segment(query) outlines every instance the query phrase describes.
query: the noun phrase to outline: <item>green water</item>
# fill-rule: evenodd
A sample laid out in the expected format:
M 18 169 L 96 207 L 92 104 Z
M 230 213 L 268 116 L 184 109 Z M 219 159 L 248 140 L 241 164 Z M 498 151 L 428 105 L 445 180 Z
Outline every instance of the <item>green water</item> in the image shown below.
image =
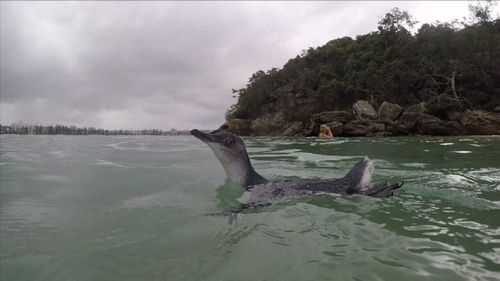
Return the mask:
M 256 170 L 270 178 L 340 177 L 365 154 L 376 161 L 374 181 L 405 181 L 405 186 L 390 199 L 320 196 L 277 205 L 242 215 L 236 223 L 230 224 L 224 214 L 243 194 L 241 187 L 227 182 L 222 168 L 208 147 L 192 137 L 13 136 L 3 135 L 0 140 L 0 280 L 342 280 L 500 280 L 500 139 L 484 137 L 430 138 L 356 138 L 321 141 L 309 139 L 254 138 L 245 140 Z

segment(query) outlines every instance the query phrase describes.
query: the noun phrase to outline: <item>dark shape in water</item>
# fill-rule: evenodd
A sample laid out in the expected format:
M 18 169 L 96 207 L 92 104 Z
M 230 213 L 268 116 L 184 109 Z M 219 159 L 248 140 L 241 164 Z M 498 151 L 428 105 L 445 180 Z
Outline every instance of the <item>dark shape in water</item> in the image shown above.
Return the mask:
M 291 181 L 269 181 L 257 173 L 252 166 L 245 146 L 243 140 L 239 137 L 229 132 L 223 131 L 215 131 L 208 134 L 195 129 L 190 134 L 206 143 L 212 150 L 224 168 L 229 179 L 234 182 L 242 185 L 251 192 L 249 201 L 241 206 L 240 210 L 248 208 L 263 206 L 271 202 L 276 200 L 309 196 L 316 194 L 334 194 L 349 195 L 358 194 L 382 198 L 392 196 L 392 191 L 401 187 L 403 183 L 399 184 L 389 184 L 385 183 L 374 187 L 369 187 L 374 169 L 374 161 L 370 160 L 366 157 L 354 165 L 352 169 L 343 177 L 338 179 L 303 179 Z

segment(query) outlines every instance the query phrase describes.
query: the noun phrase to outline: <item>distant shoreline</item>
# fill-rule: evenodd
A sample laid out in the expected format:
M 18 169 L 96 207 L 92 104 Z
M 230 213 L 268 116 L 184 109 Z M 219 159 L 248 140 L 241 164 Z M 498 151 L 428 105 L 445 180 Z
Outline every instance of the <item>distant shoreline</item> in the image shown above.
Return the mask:
M 406 135 L 384 136 L 343 136 L 335 137 L 332 139 L 320 139 L 314 136 L 293 136 L 271 135 L 267 136 L 263 135 L 257 136 L 241 136 L 244 138 L 275 138 L 298 139 L 315 139 L 320 140 L 325 142 L 334 141 L 337 139 L 345 139 L 372 138 L 376 139 L 399 138 L 476 138 L 500 138 L 500 134 L 498 135 Z M 101 136 L 105 137 L 114 136 L 127 136 L 131 137 L 140 136 L 161 136 L 165 137 L 174 136 L 172 137 L 181 136 L 188 136 L 192 135 L 189 133 L 173 135 L 132 134 L 126 135 L 125 134 L 119 135 L 115 135 L 107 134 L 109 135 L 89 134 L 84 135 L 82 134 L 40 134 L 14 134 L 11 133 L 7 134 L 0 134 L 1 137 L 2 135 L 9 136 Z
M 81 127 L 62 125 L 51 125 L 45 126 L 20 122 L 6 126 L 0 124 L 0 134 L 27 135 L 103 135 L 107 136 L 128 135 L 147 135 L 166 136 L 189 135 L 191 130 L 181 130 L 173 129 L 169 130 L 155 129 L 127 130 L 121 129 L 106 129 L 90 127 Z M 202 130 L 208 132 L 211 130 Z

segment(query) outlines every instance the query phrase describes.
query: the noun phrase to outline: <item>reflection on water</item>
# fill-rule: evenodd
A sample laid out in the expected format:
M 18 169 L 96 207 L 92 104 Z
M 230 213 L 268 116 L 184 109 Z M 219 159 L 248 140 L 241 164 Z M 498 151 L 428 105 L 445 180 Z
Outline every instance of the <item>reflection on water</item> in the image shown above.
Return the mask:
M 341 177 L 365 154 L 376 161 L 374 181 L 405 182 L 404 187 L 388 200 L 360 196 L 344 197 L 319 196 L 281 203 L 242 214 L 234 224 L 229 224 L 227 214 L 246 195 L 241 187 L 226 180 L 223 169 L 205 145 L 191 137 L 120 136 L 116 137 L 80 136 L 22 136 L 2 135 L 0 139 L 0 280 L 401 280 L 498 280 L 500 269 L 500 165 L 498 159 L 500 140 L 494 137 L 420 138 L 339 138 L 323 142 L 315 139 L 249 138 L 245 140 L 256 170 L 270 178 Z

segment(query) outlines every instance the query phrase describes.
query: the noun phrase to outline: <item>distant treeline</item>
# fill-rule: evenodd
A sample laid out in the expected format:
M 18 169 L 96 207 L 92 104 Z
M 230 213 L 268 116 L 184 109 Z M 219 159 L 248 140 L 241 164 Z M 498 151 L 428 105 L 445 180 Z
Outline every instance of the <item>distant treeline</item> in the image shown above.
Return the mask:
M 407 12 L 395 8 L 388 12 L 380 21 L 376 31 L 353 38 L 345 37 L 333 40 L 320 47 L 305 49 L 301 55 L 289 60 L 282 69 L 273 68 L 267 71 L 259 70 L 251 76 L 245 88 L 233 90 L 233 94 L 237 101 L 226 113 L 227 120 L 235 119 L 254 120 L 264 115 L 284 112 L 285 121 L 301 121 L 310 119 L 313 114 L 329 110 L 348 110 L 356 100 L 367 100 L 377 109 L 383 101 L 389 101 L 404 106 L 425 102 L 429 105 L 431 113 L 438 115 L 451 106 L 459 107 L 456 110 L 473 109 L 494 110 L 500 103 L 500 20 L 492 18 L 491 13 L 494 2 L 486 1 L 470 6 L 471 19 L 462 21 L 425 23 L 413 34 L 412 30 L 415 22 Z
M 0 125 L 0 134 L 38 135 L 156 135 L 160 136 L 171 135 L 188 135 L 190 131 L 180 131 L 173 129 L 169 131 L 165 131 L 158 129 L 130 130 L 111 130 L 99 128 L 87 127 L 79 128 L 75 126 L 55 125 L 43 126 L 39 125 L 21 124 L 15 124 L 8 126 Z

